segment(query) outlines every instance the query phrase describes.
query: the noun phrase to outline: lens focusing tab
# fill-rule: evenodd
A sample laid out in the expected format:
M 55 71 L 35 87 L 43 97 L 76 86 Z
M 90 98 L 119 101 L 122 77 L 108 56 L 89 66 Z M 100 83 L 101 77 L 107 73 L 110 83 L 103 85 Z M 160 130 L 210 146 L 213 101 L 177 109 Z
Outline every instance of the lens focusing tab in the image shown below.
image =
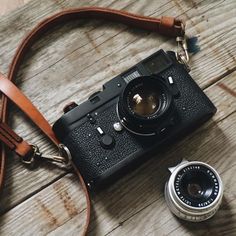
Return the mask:
M 201 162 L 194 161 L 192 162 L 184 161 L 175 167 L 170 168 L 172 172 L 168 182 L 166 183 L 165 192 L 165 198 L 168 205 L 173 214 L 182 219 L 189 221 L 198 222 L 203 221 L 211 217 L 215 214 L 219 207 L 222 199 L 223 193 L 223 188 L 221 179 L 219 175 L 214 168 L 205 163 Z

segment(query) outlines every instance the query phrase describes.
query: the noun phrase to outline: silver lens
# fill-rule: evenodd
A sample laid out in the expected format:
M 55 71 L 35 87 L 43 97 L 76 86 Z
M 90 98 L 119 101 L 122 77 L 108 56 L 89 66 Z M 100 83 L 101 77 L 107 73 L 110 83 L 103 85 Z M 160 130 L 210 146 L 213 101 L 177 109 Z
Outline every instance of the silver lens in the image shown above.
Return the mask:
M 214 168 L 205 163 L 196 161 L 189 162 L 187 161 L 183 161 L 175 167 L 169 168 L 171 175 L 165 187 L 165 198 L 168 206 L 174 215 L 184 220 L 195 222 L 203 221 L 210 218 L 215 214 L 219 207 L 221 203 L 223 194 L 223 187 L 221 179 L 219 175 Z

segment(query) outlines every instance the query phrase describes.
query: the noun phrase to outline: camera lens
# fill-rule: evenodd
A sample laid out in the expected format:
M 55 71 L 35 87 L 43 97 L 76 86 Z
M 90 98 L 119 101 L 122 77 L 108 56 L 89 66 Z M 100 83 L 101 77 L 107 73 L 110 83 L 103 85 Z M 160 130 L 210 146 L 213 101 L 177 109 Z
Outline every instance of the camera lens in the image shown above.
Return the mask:
M 118 104 L 118 115 L 123 125 L 128 129 L 133 132 L 137 134 L 146 135 L 153 134 L 158 127 L 160 127 L 163 120 L 167 120 L 168 116 L 174 112 L 172 108 L 173 102 L 172 95 L 168 87 L 161 77 L 153 76 L 142 76 L 132 80 L 127 85 L 120 96 Z
M 169 169 L 172 173 L 169 180 L 166 184 L 165 191 L 165 197 L 168 205 L 171 211 L 178 217 L 185 220 L 196 222 L 203 221 L 211 217 L 215 214 L 219 207 L 223 196 L 223 191 L 222 182 L 218 174 L 215 169 L 205 163 L 195 161 L 191 162 L 183 161 L 177 166 Z
M 156 88 L 154 88 L 149 84 L 141 84 L 138 86 L 134 87 L 134 89 L 133 89 L 128 97 L 128 104 L 130 108 L 135 114 L 143 117 L 147 117 L 152 115 L 158 111 L 160 102 L 160 91 L 156 90 Z

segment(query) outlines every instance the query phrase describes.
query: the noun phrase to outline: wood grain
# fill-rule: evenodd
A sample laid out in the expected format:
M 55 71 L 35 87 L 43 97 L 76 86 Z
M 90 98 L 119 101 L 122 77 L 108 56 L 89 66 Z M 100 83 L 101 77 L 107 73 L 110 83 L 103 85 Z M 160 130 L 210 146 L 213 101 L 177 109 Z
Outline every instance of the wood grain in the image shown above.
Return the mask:
M 233 180 L 235 176 L 235 119 L 236 99 L 234 95 L 236 88 L 235 75 L 236 62 L 235 58 L 236 46 L 235 40 L 236 4 L 235 0 L 219 1 L 148 1 L 150 2 L 129 0 L 121 1 L 94 0 L 90 1 L 37 1 L 31 1 L 8 16 L 0 18 L 0 68 L 5 74 L 16 48 L 23 36 L 38 22 L 45 17 L 64 8 L 94 5 L 121 9 L 145 15 L 176 15 L 187 20 L 187 34 L 192 35 L 198 34 L 201 52 L 191 57 L 192 76 L 207 93 L 218 107 L 218 112 L 214 118 L 194 133 L 172 147 L 166 152 L 153 158 L 141 167 L 103 192 L 93 197 L 94 206 L 92 224 L 90 228 L 90 235 L 200 235 L 204 234 L 227 235 L 236 235 L 236 214 L 235 195 L 236 187 Z M 129 28 L 123 25 L 94 20 L 90 22 L 75 21 L 54 28 L 46 34 L 31 48 L 19 72 L 17 83 L 52 124 L 60 116 L 63 106 L 69 101 L 74 100 L 80 102 L 93 92 L 101 88 L 102 84 L 160 48 L 175 49 L 174 40 L 151 33 Z M 84 222 L 84 199 L 76 178 L 53 166 L 45 164 L 39 169 L 31 171 L 21 165 L 16 157 L 9 154 L 4 192 L 0 204 L 1 216 L 0 235 L 31 235 L 37 231 L 37 235 L 78 235 Z M 222 208 L 214 218 L 206 223 L 194 225 L 185 224 L 177 220 L 169 212 L 163 199 L 163 186 L 168 177 L 167 167 L 176 164 L 182 158 L 205 161 L 214 166 L 222 175 L 225 185 L 225 198 Z M 10 122 L 18 133 L 32 142 L 37 142 L 44 151 L 52 152 L 56 151 L 36 129 L 18 110 L 12 109 Z M 63 192 L 63 198 L 55 192 L 55 187 L 59 193 Z M 69 201 L 69 208 L 65 206 L 64 201 Z
M 16 207 L 11 211 L 1 217 L 0 235 L 30 235 L 34 232 L 38 235 L 44 235 L 48 233 L 53 230 L 58 228 L 70 219 L 76 216 L 80 215 L 81 219 L 85 218 L 86 210 L 85 212 L 86 203 L 84 198 L 81 198 L 83 192 L 78 184 L 74 184 L 79 180 L 73 175 L 69 174 L 43 190 L 39 193 L 35 195 Z M 77 225 L 76 229 L 76 233 L 78 234 L 82 232 L 83 220 L 80 220 L 80 225 Z M 22 220 L 15 222 L 17 218 Z M 73 189 L 73 185 L 75 186 Z M 13 227 L 12 222 L 14 225 Z
M 231 235 L 235 234 L 236 206 L 235 198 L 236 194 L 236 186 L 233 177 L 236 164 L 235 156 L 236 152 L 236 135 L 234 131 L 236 127 L 236 97 L 231 95 L 227 90 L 222 89 L 222 85 L 236 91 L 236 83 L 235 79 L 236 73 L 234 72 L 206 90 L 207 95 L 211 98 L 218 107 L 218 111 L 214 118 L 184 140 L 174 145 L 168 152 L 156 156 L 149 161 L 143 166 L 105 191 L 93 197 L 94 209 L 92 223 L 90 229 L 90 235 L 143 235 L 147 234 L 156 235 L 189 235 L 191 231 L 195 235 L 201 235 L 205 232 L 206 228 L 210 228 L 216 235 Z M 220 210 L 214 218 L 202 224 L 186 224 L 173 217 L 166 206 L 163 195 L 163 186 L 168 177 L 167 167 L 174 165 L 183 158 L 207 162 L 216 168 L 222 177 L 225 187 L 224 201 Z M 64 195 L 66 199 L 72 201 L 77 207 L 81 206 L 77 203 L 81 198 L 81 191 L 77 178 L 68 175 L 36 194 L 26 201 L 4 214 L 0 220 L 0 233 L 4 235 L 14 235 L 13 227 L 17 227 L 18 231 L 23 235 L 30 234 L 32 226 L 28 221 L 23 222 L 18 220 L 19 215 L 23 218 L 27 218 L 30 211 L 34 211 L 30 222 L 37 222 L 33 226 L 38 235 L 62 235 L 66 232 L 67 235 L 76 235 L 81 227 L 83 220 L 81 213 L 70 209 L 70 212 L 75 212 L 66 219 L 67 213 L 55 190 L 59 188 L 59 193 L 65 190 L 70 192 Z M 48 208 L 37 206 L 40 198 Z M 52 216 L 52 212 L 57 211 L 61 213 Z M 41 219 L 42 214 L 47 216 L 46 220 Z M 209 156 L 215 157 L 210 160 Z
M 27 3 L 28 2 L 30 1 L 28 0 L 0 0 L 0 15 L 4 15 Z
M 135 49 L 131 48 L 129 54 L 125 49 L 127 45 L 133 45 L 128 41 L 137 38 L 136 34 L 138 34 L 140 39 L 146 32 L 135 31 L 133 34 L 125 29 L 125 25 L 113 25 L 108 29 L 105 23 L 99 27 L 95 27 L 102 22 L 90 23 L 93 30 L 92 32 L 88 26 L 78 29 L 78 22 L 66 24 L 65 27 L 59 28 L 34 45 L 28 56 L 34 63 L 30 63 L 27 59 L 23 64 L 19 77 L 19 84 L 22 90 L 29 96 L 36 106 L 40 109 L 50 122 L 55 121 L 60 115 L 65 104 L 71 100 L 80 101 L 85 99 L 94 91 L 99 90 L 103 83 L 119 72 L 112 69 L 112 63 L 107 62 L 112 60 L 119 68 L 119 61 L 115 61 L 116 56 L 123 56 L 117 52 L 123 48 L 122 52 L 126 54 L 126 64 L 130 55 L 136 55 L 140 59 L 141 57 L 133 53 Z M 8 165 L 11 169 L 7 171 L 7 178 L 5 192 L 6 195 L 10 194 L 10 189 L 14 189 L 11 200 L 4 198 L 1 209 L 4 211 L 6 207 L 8 209 L 22 201 L 23 199 L 37 190 L 40 183 L 42 187 L 46 186 L 53 181 L 58 178 L 58 170 L 54 168 L 49 167 L 49 176 L 45 175 L 44 169 L 39 169 L 34 172 L 25 170 L 25 167 L 20 164 L 16 165 L 18 161 L 16 157 L 13 163 Z M 24 137 L 30 139 L 32 143 L 36 143 L 46 152 L 51 152 L 56 150 L 48 146 L 48 141 L 29 123 L 21 116 L 13 116 L 11 122 L 16 131 Z M 59 3 L 50 2 L 39 7 L 37 2 L 32 1 L 29 4 L 31 8 L 42 14 L 49 14 L 65 6 L 70 7 L 74 6 L 79 4 L 72 1 Z M 3 53 L 0 58 L 3 66 L 2 70 L 4 71 L 4 65 L 9 65 L 14 50 L 9 51 L 8 47 L 5 47 L 8 41 L 4 36 L 4 34 L 0 34 L 0 38 L 3 45 Z M 91 48 L 92 46 L 85 33 L 87 28 L 91 38 L 99 37 L 103 40 L 99 47 L 103 47 L 104 55 L 97 54 L 96 50 Z M 36 25 L 34 11 L 22 11 L 10 16 L 14 19 L 8 19 L 7 24 L 18 24 L 18 17 L 24 12 L 26 19 L 31 19 Z M 20 41 L 16 37 L 22 38 L 23 27 L 17 25 L 13 31 L 11 28 L 3 27 L 4 33 L 6 28 L 8 35 L 14 35 L 15 48 Z M 170 2 L 163 2 L 163 7 L 158 6 L 147 6 L 147 14 L 151 14 L 150 12 L 162 10 L 159 14 L 164 14 L 165 10 L 173 7 Z M 101 6 L 109 6 L 115 8 L 121 9 L 120 2 L 109 3 L 100 1 Z M 20 173 L 22 172 L 30 177 L 28 185 L 21 186 L 22 179 L 26 178 Z M 93 58 L 96 60 L 102 59 L 97 66 L 95 63 L 95 71 L 87 66 L 92 63 Z M 73 75 L 76 71 L 84 69 L 85 70 L 79 78 L 84 78 L 78 81 Z M 49 66 L 48 70 L 37 71 L 35 76 L 35 62 L 37 67 L 41 70 L 41 66 Z M 127 10 L 134 5 L 127 1 L 122 7 Z M 80 60 L 80 67 L 72 62 L 75 60 L 83 55 L 83 60 Z M 66 54 L 68 48 L 76 52 L 76 55 Z M 26 31 L 28 31 L 31 23 L 24 21 Z M 115 42 L 121 40 L 117 48 L 112 46 Z M 111 54 L 107 47 L 116 51 Z M 142 7 L 138 5 L 143 11 L 145 7 L 145 3 Z M 31 74 L 33 78 L 24 79 Z M 167 39 L 163 37 L 160 39 L 164 42 Z M 155 36 L 155 44 L 159 37 Z M 114 35 L 120 36 L 117 40 Z M 49 56 L 44 56 L 47 51 Z M 123 64 L 123 69 L 128 67 Z M 36 179 L 33 183 L 30 179 Z M 96 1 L 89 3 L 96 4 Z M 154 52 L 153 48 L 149 53 Z M 61 60 L 61 55 L 65 55 Z M 97 45 L 100 44 L 94 40 Z M 26 10 L 29 7 L 25 6 Z M 59 67 L 56 65 L 60 63 Z

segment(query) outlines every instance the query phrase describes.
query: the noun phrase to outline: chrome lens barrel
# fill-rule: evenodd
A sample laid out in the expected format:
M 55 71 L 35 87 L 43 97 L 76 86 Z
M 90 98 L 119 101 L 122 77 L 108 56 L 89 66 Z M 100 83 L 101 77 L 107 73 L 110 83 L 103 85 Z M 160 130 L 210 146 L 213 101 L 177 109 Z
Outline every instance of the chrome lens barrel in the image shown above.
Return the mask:
M 223 194 L 223 187 L 221 179 L 219 175 L 214 168 L 205 163 L 196 161 L 190 162 L 184 161 L 175 167 L 171 168 L 170 167 L 171 175 L 165 187 L 165 198 L 168 206 L 174 215 L 184 220 L 195 222 L 203 221 L 212 217 L 217 211 L 221 203 Z

